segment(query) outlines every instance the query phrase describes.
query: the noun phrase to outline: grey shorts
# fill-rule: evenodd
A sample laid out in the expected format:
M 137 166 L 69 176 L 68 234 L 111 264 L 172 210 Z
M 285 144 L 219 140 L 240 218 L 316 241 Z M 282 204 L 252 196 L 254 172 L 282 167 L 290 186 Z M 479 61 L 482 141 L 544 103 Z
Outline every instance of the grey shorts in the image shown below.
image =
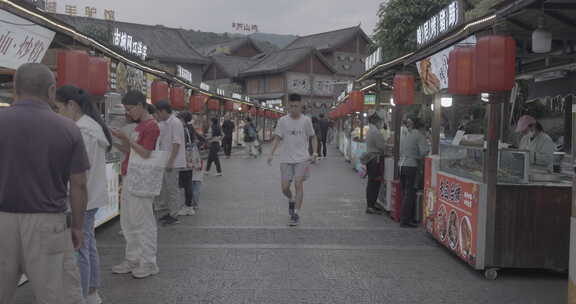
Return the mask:
M 311 161 L 304 161 L 306 162 L 294 163 L 282 163 L 280 164 L 282 180 L 283 181 L 291 182 L 298 178 L 303 178 L 303 180 L 307 180 L 310 176 L 310 171 Z

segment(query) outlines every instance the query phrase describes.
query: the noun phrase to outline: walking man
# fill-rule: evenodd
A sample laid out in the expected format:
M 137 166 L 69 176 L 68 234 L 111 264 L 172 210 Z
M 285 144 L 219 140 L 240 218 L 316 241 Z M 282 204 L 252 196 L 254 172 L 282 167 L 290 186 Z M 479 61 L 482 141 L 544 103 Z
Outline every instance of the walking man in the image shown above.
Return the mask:
M 275 153 L 279 146 L 281 146 L 280 159 L 280 164 L 282 179 L 282 190 L 284 195 L 288 198 L 289 202 L 290 226 L 295 226 L 299 225 L 300 219 L 300 213 L 303 203 L 303 192 L 304 182 L 310 177 L 310 164 L 316 161 L 318 155 L 314 152 L 311 159 L 309 152 L 309 143 L 312 141 L 313 151 L 317 151 L 317 144 L 315 132 L 310 118 L 302 114 L 303 107 L 300 94 L 293 94 L 289 96 L 288 107 L 289 115 L 282 117 L 278 123 L 274 135 L 274 141 L 271 153 L 267 163 L 271 165 Z M 294 182 L 295 193 L 292 192 L 291 186 Z
M 327 156 L 327 150 L 328 134 L 330 127 L 330 122 L 326 119 L 324 114 L 320 114 L 319 117 L 318 127 L 319 131 L 320 134 L 316 134 L 319 138 L 319 144 L 318 151 L 319 157 L 324 158 L 328 157 Z
M 131 273 L 134 278 L 141 279 L 160 273 L 157 264 L 157 227 L 153 209 L 154 197 L 147 197 L 135 195 L 127 189 L 123 189 L 122 194 L 121 226 L 126 241 L 125 260 L 112 268 L 114 274 L 126 274 Z M 135 121 L 139 121 L 138 125 L 130 136 L 119 130 L 112 130 L 113 135 L 122 141 L 122 145 L 118 146 L 129 158 L 132 152 L 147 160 L 155 149 L 160 132 L 157 122 L 148 112 L 146 98 L 140 91 L 129 91 L 121 100 L 129 116 Z M 138 173 L 127 169 L 126 179 L 135 178 L 142 180 L 142 177 L 133 177 Z
M 160 131 L 159 146 L 161 151 L 166 151 L 170 153 L 163 180 L 162 188 L 159 199 L 168 207 L 169 213 L 164 216 L 160 219 L 161 223 L 165 226 L 176 224 L 179 222 L 177 218 L 179 212 L 183 209 L 184 201 L 180 196 L 179 183 L 179 178 L 180 172 L 186 169 L 185 133 L 183 124 L 173 113 L 170 103 L 166 101 L 160 101 L 156 103 L 158 119 L 160 120 Z
M 245 122 L 244 129 L 244 143 L 246 144 L 247 150 L 248 158 L 254 157 L 255 159 L 257 156 L 256 150 L 255 152 L 258 137 L 256 128 L 252 122 L 252 119 L 249 117 L 247 117 Z
M 13 106 L 0 112 L 0 186 L 0 304 L 12 304 L 18 283 L 23 273 L 28 277 L 37 302 L 49 304 L 84 304 L 75 250 L 79 249 L 83 242 L 83 224 L 87 201 L 86 173 L 90 166 L 81 133 L 73 121 L 53 112 L 49 104 L 55 100 L 55 82 L 53 74 L 46 66 L 39 64 L 24 64 L 15 73 L 15 102 Z M 65 213 L 69 204 L 72 212 L 69 226 Z
M 230 116 L 227 116 L 225 120 L 222 125 L 222 131 L 224 135 L 222 142 L 224 153 L 228 160 L 231 156 L 233 141 L 233 133 L 235 129 L 235 124 L 230 120 Z

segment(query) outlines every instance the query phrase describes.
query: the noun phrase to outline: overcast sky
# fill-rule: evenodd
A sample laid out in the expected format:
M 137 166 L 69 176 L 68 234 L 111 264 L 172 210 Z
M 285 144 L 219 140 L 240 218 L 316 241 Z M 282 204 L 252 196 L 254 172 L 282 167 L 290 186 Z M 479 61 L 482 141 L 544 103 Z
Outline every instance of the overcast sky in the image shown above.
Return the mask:
M 235 22 L 258 25 L 260 32 L 283 34 L 291 34 L 304 35 L 357 25 L 361 23 L 363 28 L 368 35 L 372 35 L 374 27 L 377 22 L 377 10 L 382 0 L 233 0 L 162 0 L 158 1 L 142 0 L 56 0 L 59 13 L 63 13 L 66 4 L 76 5 L 78 9 L 78 15 L 83 16 L 85 5 L 98 8 L 98 17 L 102 18 L 104 9 L 114 9 L 116 13 L 116 20 L 139 23 L 152 24 L 161 24 L 172 27 L 181 27 L 196 30 L 218 32 L 233 32 L 232 23 Z

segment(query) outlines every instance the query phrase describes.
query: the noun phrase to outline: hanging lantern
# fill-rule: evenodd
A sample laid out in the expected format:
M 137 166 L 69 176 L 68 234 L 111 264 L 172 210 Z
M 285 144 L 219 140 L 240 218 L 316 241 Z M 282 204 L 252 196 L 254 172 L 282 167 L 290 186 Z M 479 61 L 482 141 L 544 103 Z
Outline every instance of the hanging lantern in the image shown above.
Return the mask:
M 173 87 L 170 91 L 170 96 L 171 106 L 175 109 L 181 110 L 185 108 L 185 89 L 182 87 Z
M 86 52 L 77 50 L 62 50 L 58 52 L 57 88 L 66 85 L 73 85 L 82 89 L 88 90 L 90 86 L 90 77 L 86 73 L 86 67 L 89 67 L 89 57 Z
M 204 112 L 204 107 L 206 103 L 207 97 L 208 96 L 202 95 L 192 95 L 190 98 L 189 107 L 189 111 L 193 113 L 200 113 Z
M 538 21 L 538 27 L 532 34 L 532 51 L 539 54 L 551 52 L 552 48 L 552 32 L 545 30 L 545 19 L 541 16 Z
M 217 111 L 220 109 L 220 103 L 218 99 L 210 98 L 207 103 L 208 110 Z
M 415 80 L 412 74 L 405 73 L 396 74 L 394 78 L 394 100 L 395 104 L 400 105 L 410 105 L 414 104 L 414 100 Z
M 459 46 L 450 52 L 448 66 L 448 92 L 453 95 L 477 95 L 480 93 L 477 88 L 476 84 L 475 65 L 475 47 L 469 46 Z
M 514 38 L 507 36 L 498 36 L 496 35 L 483 37 L 478 40 L 476 47 L 476 73 L 477 87 L 480 92 L 489 92 L 487 93 L 506 91 L 510 90 L 514 87 L 515 81 L 516 44 Z
M 253 116 L 256 116 L 257 112 L 257 109 L 255 107 L 251 106 L 249 109 L 249 113 Z
M 352 112 L 363 112 L 364 110 L 364 94 L 362 91 L 356 90 L 351 92 L 350 91 L 349 99 L 350 105 L 351 103 L 351 108 Z
M 89 75 L 88 73 L 89 81 L 89 87 L 88 89 L 89 93 L 95 96 L 103 96 L 108 92 L 109 88 L 109 61 L 103 58 L 99 57 L 89 57 Z
M 224 106 L 224 110 L 230 112 L 234 111 L 234 102 L 227 100 L 226 99 Z
M 155 104 L 159 101 L 164 100 L 166 101 L 169 100 L 170 94 L 169 90 L 170 91 L 168 83 L 166 81 L 158 80 L 154 80 L 151 85 L 151 100 L 153 104 Z

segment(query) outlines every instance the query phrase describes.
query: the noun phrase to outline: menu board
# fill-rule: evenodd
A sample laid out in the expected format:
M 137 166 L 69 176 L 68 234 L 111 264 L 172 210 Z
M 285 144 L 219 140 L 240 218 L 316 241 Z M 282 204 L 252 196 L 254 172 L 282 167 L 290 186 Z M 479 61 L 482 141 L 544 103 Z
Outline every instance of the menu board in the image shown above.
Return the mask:
M 476 183 L 463 180 L 440 173 L 438 173 L 435 193 L 431 193 L 426 199 L 426 210 L 427 214 L 426 225 L 428 231 L 441 243 L 455 253 L 462 259 L 474 267 L 476 265 L 477 249 L 478 208 L 480 199 L 480 185 Z

